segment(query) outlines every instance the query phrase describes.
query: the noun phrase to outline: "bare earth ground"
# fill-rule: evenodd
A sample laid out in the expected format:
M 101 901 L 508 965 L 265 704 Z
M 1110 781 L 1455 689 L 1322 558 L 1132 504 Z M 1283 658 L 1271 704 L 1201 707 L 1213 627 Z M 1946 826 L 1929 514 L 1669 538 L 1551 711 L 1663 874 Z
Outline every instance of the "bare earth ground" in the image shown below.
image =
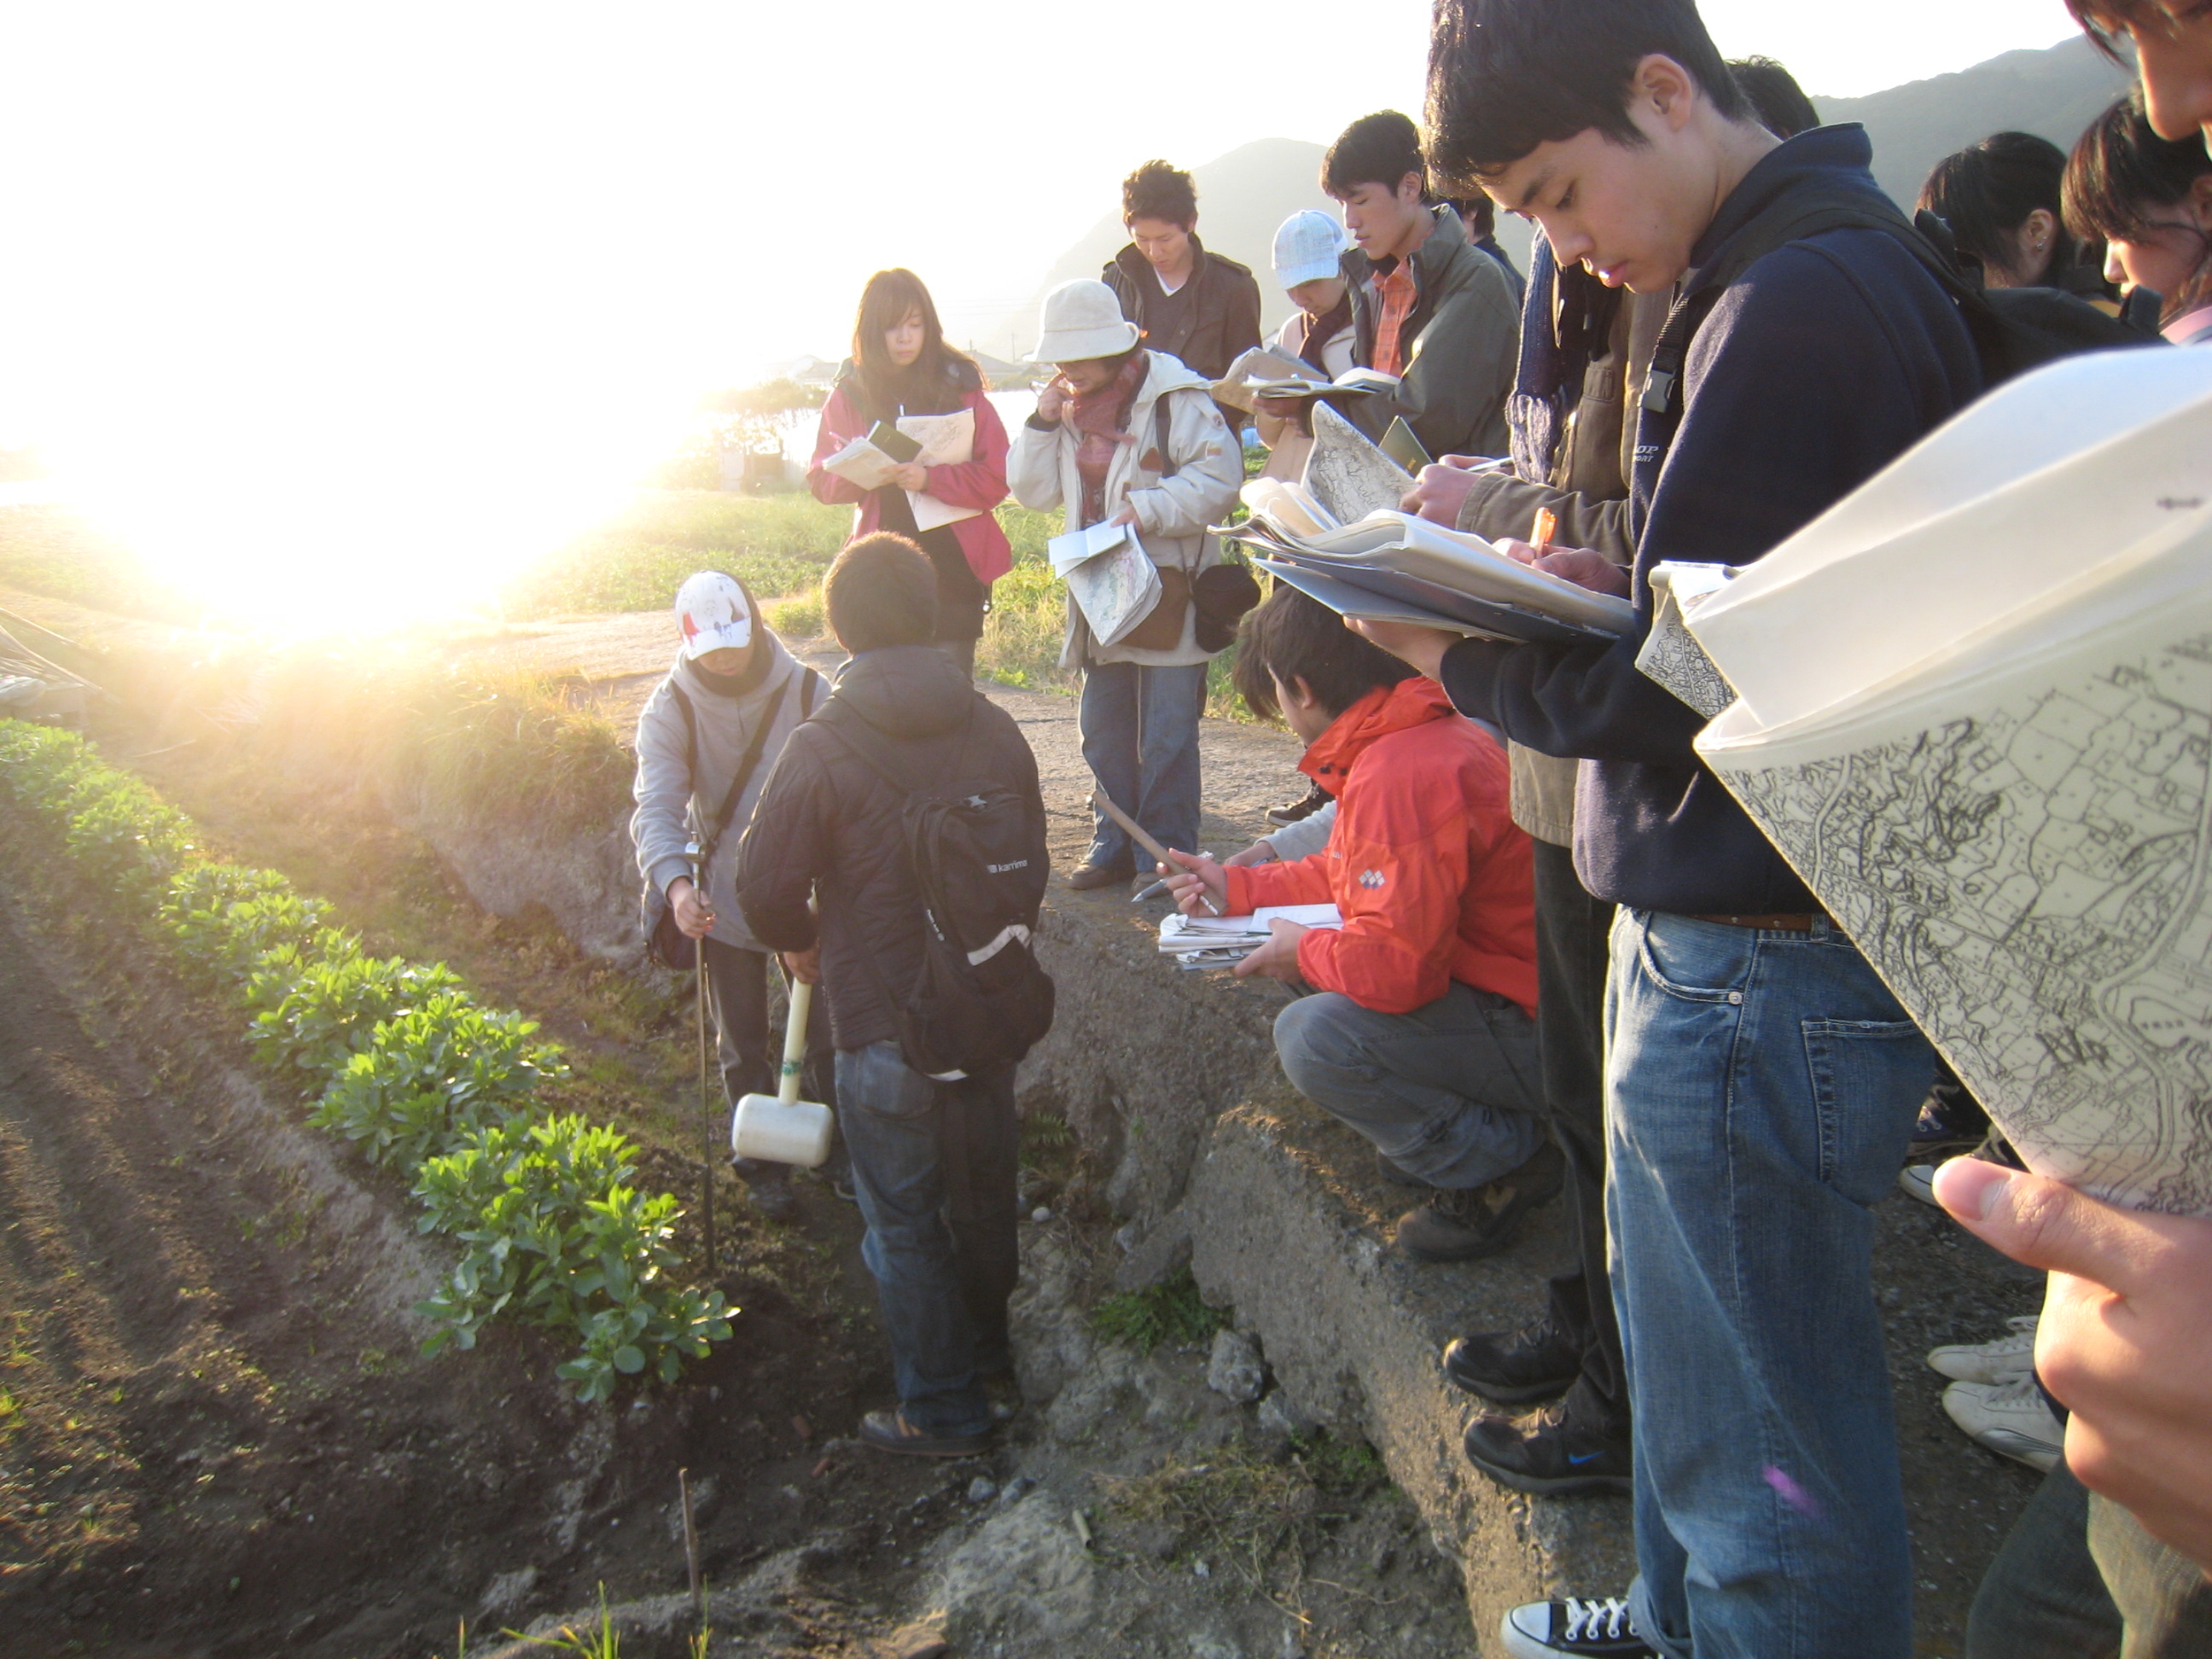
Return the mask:
M 922 1470 L 865 1455 L 842 1435 L 888 1392 L 851 1210 L 811 1188 L 791 1237 L 823 1258 L 839 1288 L 821 1305 L 794 1306 L 771 1278 L 733 1280 L 741 1333 L 684 1385 L 617 1413 L 573 1407 L 549 1382 L 555 1352 L 526 1334 L 498 1334 L 475 1355 L 418 1359 L 404 1196 L 241 1097 L 234 1048 L 208 1038 L 230 1019 L 151 973 L 12 859 L 0 866 L 0 1626 L 23 1632 L 10 1652 L 450 1659 L 456 1617 L 486 1633 L 544 1613 L 678 1592 L 684 1571 L 668 1512 L 677 1466 L 700 1481 L 720 1654 L 872 1655 L 948 1571 L 1003 1583 L 1002 1605 L 973 1597 L 974 1652 L 1269 1658 L 1476 1652 L 1482 1643 L 1402 1498 L 1373 1482 L 1330 1498 L 1316 1546 L 1253 1571 L 1187 1515 L 1146 1523 L 1114 1506 L 1111 1482 L 1251 1438 L 1255 1418 L 1204 1388 L 1202 1354 L 1098 1352 L 1052 1413 L 1024 1412 L 992 1461 Z M 1923 1652 L 1954 1653 L 1972 1588 L 2034 1477 L 1966 1443 L 1942 1415 L 1921 1353 L 1938 1341 L 1982 1340 L 2037 1300 L 2036 1285 L 1931 1212 L 1894 1196 L 1879 1208 L 1879 1266 L 1919 1571 Z M 592 678 L 609 715 L 627 727 L 671 653 L 666 618 L 653 613 L 506 629 L 447 648 Z M 1227 852 L 1261 830 L 1261 809 L 1301 792 L 1292 739 L 1267 727 L 1206 722 L 1206 844 Z M 290 821 L 188 751 L 145 761 L 161 787 L 259 862 L 346 855 L 333 825 Z M 582 1048 L 670 1042 L 670 1031 L 611 1037 L 561 1012 L 562 982 L 586 970 L 559 942 L 479 939 L 446 898 L 472 973 Z M 1067 1214 L 1024 1226 L 1024 1321 L 1032 1331 L 1066 1328 L 1096 1279 L 1105 1219 L 1045 1187 L 1030 1192 Z M 991 687 L 1037 751 L 1062 870 L 1079 857 L 1089 827 L 1072 697 Z M 634 1659 L 682 1651 L 666 1620 L 625 1643 Z M 1134 915 L 1122 894 L 1055 892 L 1054 901 Z M 10 605 L 65 628 L 86 613 L 11 598 Z M 1070 1553 L 1079 1510 L 1095 1543 Z

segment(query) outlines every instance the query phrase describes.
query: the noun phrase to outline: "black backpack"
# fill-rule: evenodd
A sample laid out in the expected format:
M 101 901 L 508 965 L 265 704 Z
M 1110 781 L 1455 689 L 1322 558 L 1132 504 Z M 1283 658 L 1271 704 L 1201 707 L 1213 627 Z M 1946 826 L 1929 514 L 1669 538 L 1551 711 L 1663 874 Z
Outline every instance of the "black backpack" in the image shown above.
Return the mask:
M 2078 296 L 2052 289 L 1984 289 L 1978 271 L 1962 264 L 1946 222 L 1925 211 L 1909 222 L 1894 206 L 1856 187 L 1840 184 L 1831 188 L 1807 187 L 1776 202 L 1732 235 L 1705 264 L 1689 275 L 1666 320 L 1653 355 L 1641 405 L 1638 450 L 1656 442 L 1662 459 L 1680 419 L 1681 379 L 1692 339 L 1721 294 L 1760 258 L 1790 243 L 1841 228 L 1872 228 L 1893 237 L 1937 281 L 1959 308 L 1979 359 L 1985 392 L 2021 372 L 2083 351 L 2163 343 L 2157 333 L 2106 314 Z
M 896 754 L 862 720 L 834 699 L 817 720 L 903 799 L 902 836 L 922 908 L 923 951 L 920 969 L 903 998 L 883 984 L 898 1023 L 902 1051 L 909 1066 L 939 1081 L 973 1076 L 1018 1062 L 1051 1028 L 1055 987 L 1034 955 L 1034 933 L 1049 872 L 1032 847 L 1032 804 L 1005 782 L 963 774 L 974 723 L 973 703 L 949 756 L 935 744 L 921 754 Z

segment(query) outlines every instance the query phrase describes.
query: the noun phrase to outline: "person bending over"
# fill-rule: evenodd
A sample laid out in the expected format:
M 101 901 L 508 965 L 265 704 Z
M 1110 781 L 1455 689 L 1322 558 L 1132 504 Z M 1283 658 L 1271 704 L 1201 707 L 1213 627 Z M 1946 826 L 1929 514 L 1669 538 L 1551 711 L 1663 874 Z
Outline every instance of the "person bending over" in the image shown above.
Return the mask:
M 1301 769 L 1340 800 L 1328 848 L 1296 861 L 1225 867 L 1205 857 L 1181 854 L 1170 885 L 1185 912 L 1197 912 L 1204 892 L 1231 915 L 1275 905 L 1334 902 L 1346 918 L 1343 930 L 1308 929 L 1277 918 L 1272 939 L 1237 966 L 1239 975 L 1262 974 L 1311 991 L 1286 1006 L 1275 1021 L 1276 1048 L 1287 1077 L 1305 1096 L 1374 1143 L 1388 1175 L 1436 1189 L 1429 1202 L 1398 1222 L 1397 1243 L 1419 1260 L 1455 1261 L 1491 1255 L 1510 1244 L 1524 1214 L 1559 1191 L 1563 1160 L 1545 1133 L 1534 1018 L 1536 992 L 1529 842 L 1510 819 L 1505 754 L 1493 734 L 1454 712 L 1438 687 L 1346 629 L 1336 612 L 1280 586 L 1240 624 L 1237 684 L 1255 714 L 1283 720 L 1308 745 Z
M 877 1283 L 901 1403 L 864 1418 L 860 1437 L 883 1450 L 920 1455 L 964 1455 L 988 1444 L 993 1418 L 983 1381 L 1008 1370 L 1006 1301 L 1018 1276 L 1013 1066 L 949 1079 L 927 1076 L 907 1064 L 896 1013 L 921 970 L 925 923 L 903 822 L 908 795 L 885 775 L 997 781 L 1029 804 L 1030 857 L 1041 871 L 1048 856 L 1036 762 L 1013 720 L 979 694 L 957 665 L 934 647 L 936 578 L 927 558 L 905 538 L 878 533 L 849 544 L 824 580 L 829 624 L 852 659 L 821 711 L 793 735 L 767 786 L 739 854 L 737 894 L 753 933 L 781 951 L 819 951 L 820 979 L 831 1009 L 841 1123 L 867 1231 L 862 1253 Z

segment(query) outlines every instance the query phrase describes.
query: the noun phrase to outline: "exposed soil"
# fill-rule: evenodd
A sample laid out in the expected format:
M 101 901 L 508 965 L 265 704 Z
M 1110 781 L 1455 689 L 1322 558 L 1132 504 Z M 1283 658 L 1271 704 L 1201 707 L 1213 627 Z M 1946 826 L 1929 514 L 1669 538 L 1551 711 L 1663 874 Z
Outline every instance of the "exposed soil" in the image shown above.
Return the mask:
M 905 1534 L 882 1546 L 875 1522 L 936 1490 L 941 1473 L 823 1449 L 823 1431 L 885 1389 L 872 1342 L 852 1343 L 821 1315 L 783 1305 L 773 1286 L 733 1281 L 740 1333 L 677 1388 L 588 1409 L 569 1401 L 550 1376 L 560 1353 L 531 1333 L 495 1331 L 475 1353 L 418 1358 L 422 1327 L 407 1312 L 436 1268 L 404 1226 L 405 1200 L 271 1108 L 203 1034 L 228 1022 L 85 924 L 52 926 L 29 908 L 20 846 L 0 885 L 0 1620 L 11 1652 L 171 1656 L 451 1656 L 457 1620 L 491 1631 L 544 1608 L 586 1606 L 603 1583 L 617 1600 L 683 1589 L 685 1558 L 669 1525 L 678 1468 L 689 1468 L 702 1521 L 703 1570 L 726 1583 L 757 1559 L 834 1534 L 841 1558 L 788 1604 L 789 1625 L 760 1651 L 852 1652 L 900 1589 Z

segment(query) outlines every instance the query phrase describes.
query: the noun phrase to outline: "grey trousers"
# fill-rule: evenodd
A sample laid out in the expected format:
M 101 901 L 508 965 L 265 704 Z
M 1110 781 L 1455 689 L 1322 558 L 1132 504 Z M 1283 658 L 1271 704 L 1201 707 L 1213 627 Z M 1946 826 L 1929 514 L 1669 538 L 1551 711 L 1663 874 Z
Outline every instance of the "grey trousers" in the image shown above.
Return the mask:
M 1969 1614 L 1966 1659 L 2189 1659 L 2212 1652 L 2212 1585 L 2194 1565 L 2149 1536 L 2124 1509 L 2087 1491 L 2061 1463 L 2038 1489 L 1986 1573 Z
M 1397 1166 L 1435 1188 L 1457 1189 L 1478 1187 L 1525 1164 L 1544 1141 L 1540 1062 L 1534 1022 L 1508 999 L 1455 981 L 1441 998 L 1407 1014 L 1370 1011 L 1340 993 L 1320 992 L 1300 997 L 1279 1012 L 1273 1028 L 1279 1060 L 1289 1079 L 1308 1098 L 1362 1134 Z
M 781 1030 L 769 1031 L 768 1022 L 768 953 L 742 949 L 710 938 L 704 941 L 709 1002 L 716 1033 L 718 1063 L 731 1105 L 748 1093 L 775 1093 L 784 1035 Z M 802 1079 L 801 1098 L 835 1107 L 834 1056 L 826 1001 L 817 989 L 810 1010 L 806 1065 Z

